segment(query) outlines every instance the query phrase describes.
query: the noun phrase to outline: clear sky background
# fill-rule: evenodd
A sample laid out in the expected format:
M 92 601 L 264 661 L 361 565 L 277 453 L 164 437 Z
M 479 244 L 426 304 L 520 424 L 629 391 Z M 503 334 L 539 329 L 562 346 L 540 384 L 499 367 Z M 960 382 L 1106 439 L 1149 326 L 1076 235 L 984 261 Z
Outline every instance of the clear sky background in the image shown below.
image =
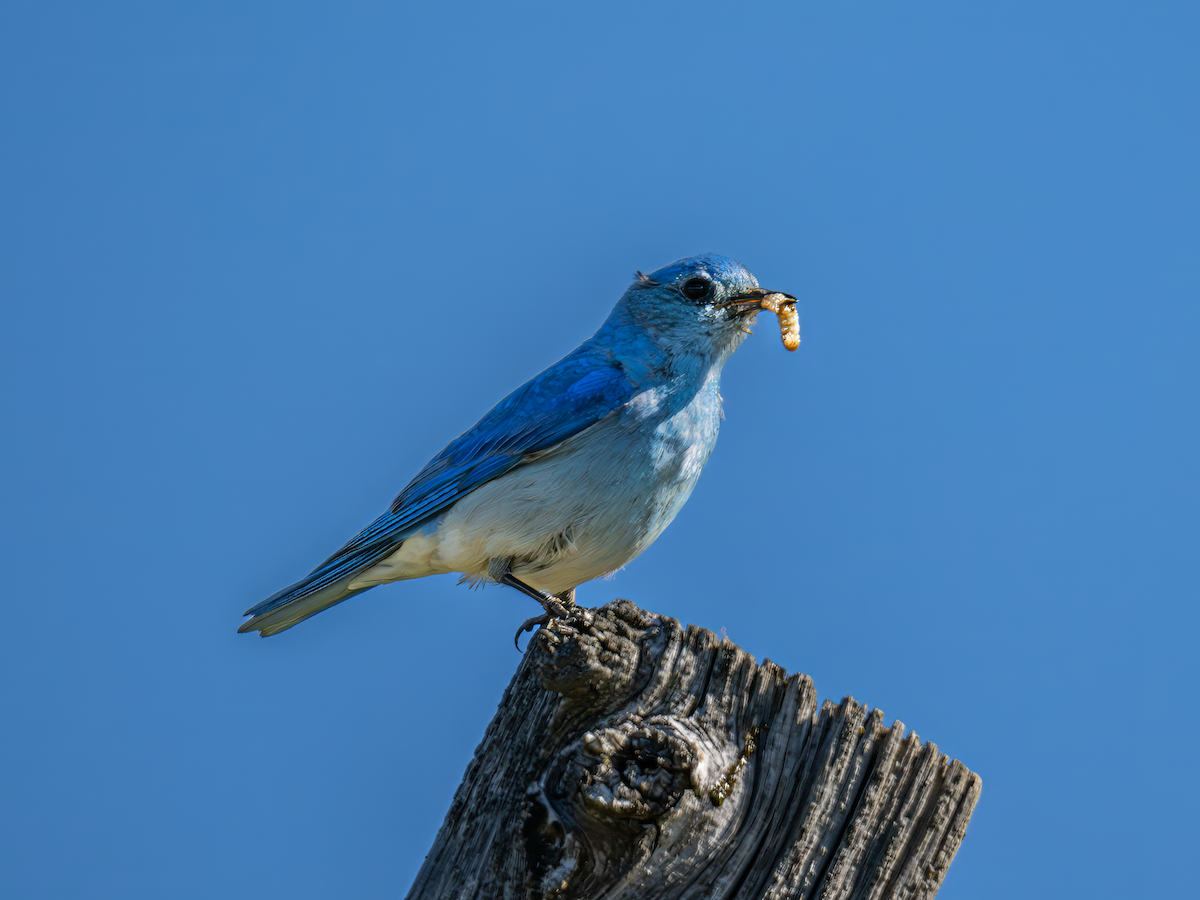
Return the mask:
M 749 652 L 814 677 L 820 696 L 875 704 L 983 775 L 984 793 L 942 898 L 1181 897 L 1195 891 L 1197 631 L 1200 275 L 1200 13 L 1195 3 L 1114 2 L 678 4 L 6 3 L 0 9 L 0 520 L 4 602 L 0 654 L 0 895 L 16 898 L 386 898 L 407 892 L 518 659 L 510 636 L 534 604 L 502 587 L 472 593 L 449 576 L 380 587 L 269 641 L 235 633 L 244 609 L 305 573 L 380 511 L 425 461 L 508 392 L 590 336 L 638 269 L 708 250 L 742 259 L 764 284 L 802 297 L 803 347 L 787 354 L 769 317 L 726 367 L 722 438 L 691 501 L 660 541 L 613 580 L 583 586 L 584 604 L 620 597 L 728 635 Z

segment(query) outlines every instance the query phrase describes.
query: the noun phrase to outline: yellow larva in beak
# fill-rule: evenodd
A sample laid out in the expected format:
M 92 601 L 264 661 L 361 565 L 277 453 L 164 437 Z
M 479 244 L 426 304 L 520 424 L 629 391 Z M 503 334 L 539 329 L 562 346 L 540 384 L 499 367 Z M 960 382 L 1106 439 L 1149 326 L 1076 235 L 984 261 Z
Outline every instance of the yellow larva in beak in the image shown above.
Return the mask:
M 786 349 L 793 352 L 800 347 L 800 333 L 798 312 L 796 308 L 796 300 L 788 295 L 780 293 L 770 293 L 761 298 L 760 303 L 761 308 L 776 313 L 779 322 L 781 339 Z

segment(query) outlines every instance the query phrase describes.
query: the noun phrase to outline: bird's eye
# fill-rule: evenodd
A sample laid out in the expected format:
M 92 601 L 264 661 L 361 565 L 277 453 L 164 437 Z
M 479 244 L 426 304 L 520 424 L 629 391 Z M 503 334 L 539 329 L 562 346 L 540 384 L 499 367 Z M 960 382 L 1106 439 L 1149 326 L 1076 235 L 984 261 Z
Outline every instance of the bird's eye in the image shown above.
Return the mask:
M 682 284 L 680 288 L 681 293 L 687 298 L 691 300 L 697 301 L 705 299 L 711 291 L 712 287 L 712 282 L 704 278 L 696 277 L 689 279 Z

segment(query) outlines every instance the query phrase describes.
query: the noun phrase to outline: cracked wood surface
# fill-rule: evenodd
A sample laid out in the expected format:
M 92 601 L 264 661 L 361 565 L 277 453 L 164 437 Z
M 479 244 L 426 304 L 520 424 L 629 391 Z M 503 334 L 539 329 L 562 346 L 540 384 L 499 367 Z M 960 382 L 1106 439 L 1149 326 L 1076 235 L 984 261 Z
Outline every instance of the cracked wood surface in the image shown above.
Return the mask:
M 884 729 L 882 713 L 846 697 L 839 705 L 827 700 L 818 708 L 812 679 L 755 658 L 712 633 L 619 600 L 598 610 L 583 610 L 536 633 L 484 736 L 408 898 L 412 900 L 459 898 L 560 898 L 564 900 L 692 900 L 933 898 L 958 848 L 981 789 L 981 778 L 896 723 Z

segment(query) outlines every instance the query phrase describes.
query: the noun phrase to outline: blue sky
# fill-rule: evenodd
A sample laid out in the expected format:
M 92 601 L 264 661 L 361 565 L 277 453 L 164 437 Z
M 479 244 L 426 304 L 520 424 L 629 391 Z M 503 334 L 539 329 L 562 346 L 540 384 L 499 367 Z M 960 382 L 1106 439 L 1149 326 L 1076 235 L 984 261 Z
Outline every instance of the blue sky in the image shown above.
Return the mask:
M 940 897 L 1171 896 L 1194 891 L 1196 695 L 1200 177 L 1200 15 L 1192 3 L 967 3 L 506 5 L 5 3 L 0 13 L 0 422 L 4 627 L 0 635 L 0 893 L 14 897 L 395 897 L 409 887 L 517 661 L 510 635 L 533 604 L 500 587 L 472 593 L 448 577 L 381 587 L 269 641 L 234 633 L 244 609 L 307 571 L 374 517 L 429 457 L 513 388 L 592 334 L 632 275 L 704 250 L 741 258 L 765 285 L 801 296 L 804 345 L 788 355 L 768 320 L 727 365 L 722 439 L 690 503 L 658 543 L 614 579 L 580 589 L 589 606 L 620 597 L 728 635 L 751 653 L 812 676 L 821 695 L 875 704 L 983 775 L 985 793 Z

